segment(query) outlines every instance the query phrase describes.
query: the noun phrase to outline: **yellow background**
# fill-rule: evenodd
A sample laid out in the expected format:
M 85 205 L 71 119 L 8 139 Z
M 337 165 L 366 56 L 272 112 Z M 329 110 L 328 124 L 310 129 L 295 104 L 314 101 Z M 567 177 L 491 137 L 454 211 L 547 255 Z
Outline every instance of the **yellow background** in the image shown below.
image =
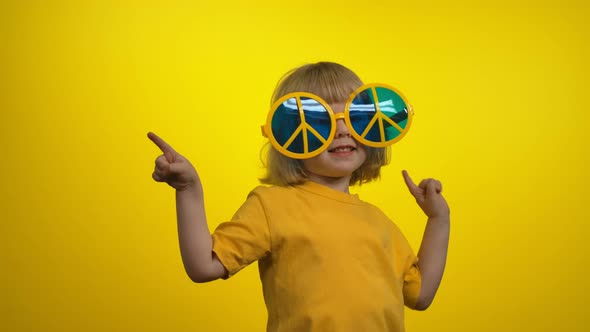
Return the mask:
M 231 216 L 263 173 L 258 155 L 264 139 L 259 135 L 276 81 L 290 68 L 309 62 L 328 60 L 342 63 L 358 73 L 365 82 L 385 82 L 402 90 L 417 111 L 409 134 L 393 147 L 393 162 L 383 170 L 382 180 L 355 190 L 365 199 L 378 205 L 397 222 L 417 251 L 425 220 L 403 183 L 400 170 L 408 169 L 416 182 L 425 177 L 440 178 L 452 211 L 452 230 L 447 269 L 435 303 L 425 312 L 407 312 L 407 331 L 585 331 L 589 325 L 587 264 L 589 251 L 588 109 L 590 11 L 584 1 L 495 1 L 487 5 L 473 5 L 471 1 L 396 2 L 392 1 L 136 1 L 4 1 L 0 6 L 0 70 L 1 208 L 0 248 L 1 262 L 0 331 L 262 331 L 267 319 L 255 264 L 229 280 L 195 285 L 184 275 L 177 244 L 173 190 L 150 179 L 157 148 L 145 137 L 149 130 L 159 134 L 196 165 L 205 187 L 210 229 Z

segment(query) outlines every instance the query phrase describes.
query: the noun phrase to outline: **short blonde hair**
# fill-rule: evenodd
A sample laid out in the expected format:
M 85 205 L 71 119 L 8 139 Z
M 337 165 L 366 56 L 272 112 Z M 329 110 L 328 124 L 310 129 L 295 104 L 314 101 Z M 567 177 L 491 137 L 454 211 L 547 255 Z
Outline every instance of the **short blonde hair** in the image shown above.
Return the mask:
M 304 92 L 313 93 L 329 103 L 335 103 L 346 102 L 352 92 L 363 84 L 361 80 L 354 72 L 342 65 L 331 62 L 320 62 L 301 66 L 287 72 L 279 82 L 272 96 L 271 104 L 286 94 L 294 92 Z M 266 152 L 266 162 L 263 158 L 263 163 L 266 167 L 266 175 L 260 179 L 262 183 L 281 186 L 286 186 L 300 184 L 306 181 L 308 175 L 301 160 L 288 157 L 282 154 L 268 142 L 265 146 Z M 350 185 L 363 184 L 379 178 L 381 167 L 389 163 L 389 148 L 376 148 L 365 146 L 367 157 L 365 161 L 351 176 Z

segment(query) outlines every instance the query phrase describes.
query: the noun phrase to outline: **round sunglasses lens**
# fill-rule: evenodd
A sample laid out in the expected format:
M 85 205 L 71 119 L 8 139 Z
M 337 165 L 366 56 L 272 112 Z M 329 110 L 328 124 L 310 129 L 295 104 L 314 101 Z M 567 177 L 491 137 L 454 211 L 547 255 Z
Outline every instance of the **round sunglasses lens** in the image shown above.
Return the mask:
M 331 120 L 330 115 L 326 108 L 319 102 L 311 98 L 303 97 L 294 97 L 286 100 L 280 104 L 274 112 L 271 125 L 273 135 L 278 144 L 287 150 L 294 153 L 301 154 L 313 152 L 322 147 L 328 139 L 331 129 Z
M 396 92 L 390 89 L 382 87 L 370 87 L 358 93 L 353 100 L 349 110 L 349 115 L 352 126 L 355 132 L 361 137 L 368 141 L 379 143 L 392 141 L 404 131 L 407 125 L 408 113 L 405 102 Z

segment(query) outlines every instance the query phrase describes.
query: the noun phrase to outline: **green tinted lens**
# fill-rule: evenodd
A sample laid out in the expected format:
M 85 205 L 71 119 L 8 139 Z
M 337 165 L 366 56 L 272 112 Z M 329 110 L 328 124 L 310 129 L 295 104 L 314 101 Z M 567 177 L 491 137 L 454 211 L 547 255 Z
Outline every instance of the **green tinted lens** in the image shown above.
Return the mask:
M 359 137 L 367 141 L 377 143 L 385 143 L 395 140 L 405 129 L 407 125 L 408 113 L 405 102 L 395 91 L 384 87 L 370 87 L 361 91 L 355 96 L 349 109 L 349 116 L 353 129 Z

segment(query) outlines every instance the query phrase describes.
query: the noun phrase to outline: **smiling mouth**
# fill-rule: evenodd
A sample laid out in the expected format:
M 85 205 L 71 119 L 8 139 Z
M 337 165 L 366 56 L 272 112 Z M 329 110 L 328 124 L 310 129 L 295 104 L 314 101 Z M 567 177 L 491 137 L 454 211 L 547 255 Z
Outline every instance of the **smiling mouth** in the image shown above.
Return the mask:
M 329 153 L 338 153 L 347 152 L 351 152 L 356 150 L 356 148 L 352 146 L 341 146 L 331 149 L 328 150 Z

